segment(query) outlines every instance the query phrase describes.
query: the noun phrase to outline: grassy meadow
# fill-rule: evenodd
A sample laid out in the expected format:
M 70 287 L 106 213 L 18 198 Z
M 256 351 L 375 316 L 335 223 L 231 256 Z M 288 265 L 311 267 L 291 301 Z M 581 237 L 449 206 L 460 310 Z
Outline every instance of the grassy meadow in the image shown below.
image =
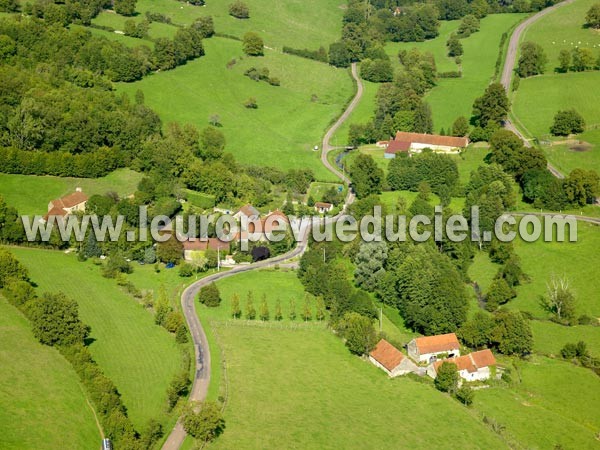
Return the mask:
M 100 433 L 96 425 L 95 419 L 76 374 L 68 362 L 54 349 L 41 344 L 33 337 L 28 320 L 15 308 L 0 297 L 0 405 L 0 448 L 7 450 L 14 450 L 27 448 L 64 449 L 66 443 L 73 448 L 96 448 L 100 442 Z
M 437 85 L 429 91 L 425 98 L 431 106 L 433 115 L 434 131 L 438 132 L 443 128 L 447 130 L 458 116 L 471 117 L 473 101 L 481 95 L 493 78 L 495 65 L 497 58 L 502 34 L 508 31 L 527 15 L 521 14 L 492 14 L 481 20 L 481 27 L 480 31 L 461 41 L 465 52 L 462 58 L 462 70 L 463 74 L 462 78 L 439 79 Z M 439 37 L 423 43 L 411 43 L 387 44 L 393 49 L 388 51 L 392 56 L 402 49 L 409 50 L 414 47 L 434 53 L 439 71 L 457 70 L 456 65 L 446 55 L 446 42 L 449 33 L 459 25 L 459 20 L 447 24 L 443 21 Z
M 126 196 L 134 193 L 143 175 L 129 169 L 119 169 L 104 177 L 95 179 L 46 176 L 36 176 L 0 173 L 0 195 L 3 196 L 8 205 L 15 207 L 22 214 L 28 215 L 45 214 L 50 201 L 71 193 L 78 187 L 82 188 L 83 192 L 89 196 L 96 194 L 104 194 L 112 190 L 121 196 Z
M 226 150 L 232 153 L 240 163 L 280 167 L 284 169 L 303 167 L 312 168 L 319 180 L 328 181 L 334 178 L 320 163 L 320 152 L 313 152 L 313 146 L 319 145 L 323 134 L 329 123 L 340 114 L 346 102 L 353 92 L 353 84 L 347 71 L 316 62 L 267 50 L 264 57 L 243 57 L 241 42 L 222 38 L 213 38 L 205 41 L 206 56 L 173 70 L 151 75 L 139 82 L 119 85 L 119 90 L 133 95 L 138 89 L 143 90 L 147 104 L 157 111 L 165 122 L 191 123 L 200 128 L 207 127 L 210 115 L 219 114 L 227 142 Z M 280 78 L 281 86 L 272 86 L 265 82 L 256 82 L 245 76 L 244 71 L 252 67 L 268 67 L 271 76 Z M 259 109 L 247 109 L 242 105 L 250 97 L 256 98 Z M 228 69 L 226 65 L 234 60 L 235 64 Z
M 542 146 L 551 163 L 565 174 L 576 168 L 600 168 L 600 123 L 600 96 L 597 86 L 600 81 L 600 71 L 582 72 L 555 73 L 559 52 L 564 49 L 571 50 L 577 46 L 590 48 L 600 56 L 600 34 L 593 30 L 584 27 L 586 11 L 596 2 L 592 0 L 577 0 L 572 3 L 561 7 L 536 22 L 524 34 L 522 40 L 535 42 L 542 46 L 548 58 L 546 74 L 521 80 L 519 88 L 513 95 L 513 113 L 516 118 L 516 123 L 527 135 L 546 140 L 550 139 L 550 128 L 555 114 L 558 110 L 575 108 L 585 119 L 589 130 L 576 137 L 592 144 L 593 148 L 586 151 L 573 151 L 566 145 Z M 553 139 L 560 141 L 562 137 Z
M 461 448 L 503 448 L 503 443 L 479 419 L 455 401 L 435 391 L 432 387 L 406 378 L 393 380 L 365 361 L 350 354 L 339 339 L 324 326 L 312 321 L 304 326 L 298 318 L 293 328 L 286 316 L 281 323 L 275 324 L 272 320 L 264 327 L 258 320 L 249 324 L 244 320 L 230 321 L 230 298 L 233 293 L 240 295 L 243 311 L 248 285 L 253 291 L 255 305 L 259 311 L 262 294 L 266 294 L 272 312 L 276 297 L 281 298 L 285 317 L 289 299 L 296 299 L 297 311 L 301 311 L 303 291 L 295 273 L 270 270 L 237 275 L 217 282 L 223 301 L 218 308 L 198 307 L 198 313 L 204 324 L 209 324 L 210 338 L 218 348 L 211 347 L 211 355 L 217 354 L 226 361 L 226 377 L 219 371 L 215 379 L 215 362 L 213 358 L 213 382 L 227 383 L 226 432 L 207 448 L 281 448 L 282 441 L 290 448 L 379 448 L 401 442 L 408 447 L 427 446 L 444 449 L 444 444 L 437 445 L 428 435 L 413 432 L 433 422 L 438 422 L 445 437 L 461 444 Z M 397 329 L 387 317 L 383 329 L 392 337 L 399 340 L 410 336 Z M 452 426 L 439 418 L 453 416 Z M 216 388 L 211 387 L 214 397 Z
M 39 285 L 40 291 L 62 291 L 78 302 L 81 319 L 91 327 L 91 337 L 94 341 L 90 346 L 90 351 L 107 376 L 112 379 L 121 394 L 133 423 L 138 429 L 142 429 L 150 418 L 158 418 L 166 412 L 166 391 L 170 381 L 180 366 L 181 358 L 180 351 L 173 337 L 164 329 L 154 324 L 152 315 L 119 288 L 115 281 L 101 277 L 99 268 L 89 261 L 85 263 L 78 262 L 76 256 L 54 251 L 22 248 L 13 248 L 13 254 L 29 269 L 31 278 Z M 146 288 L 143 284 L 137 288 Z

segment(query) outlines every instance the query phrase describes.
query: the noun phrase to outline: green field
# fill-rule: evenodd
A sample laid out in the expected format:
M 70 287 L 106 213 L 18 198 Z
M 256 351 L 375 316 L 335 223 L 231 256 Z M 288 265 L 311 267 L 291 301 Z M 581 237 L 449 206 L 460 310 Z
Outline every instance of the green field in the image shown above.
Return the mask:
M 513 443 L 518 443 L 517 448 L 554 448 L 559 445 L 563 448 L 584 449 L 598 448 L 596 435 L 600 426 L 600 417 L 597 413 L 597 406 L 600 401 L 600 379 L 590 370 L 577 367 L 569 363 L 536 356 L 530 363 L 521 364 L 520 375 L 522 382 L 512 389 L 502 389 L 494 388 L 477 391 L 475 398 L 475 409 L 505 427 L 503 434 Z M 513 371 L 513 378 L 518 380 L 517 374 Z
M 9 205 L 17 208 L 20 214 L 31 215 L 44 215 L 47 211 L 49 202 L 67 194 L 74 192 L 77 187 L 81 187 L 84 193 L 90 196 L 96 194 L 104 194 L 112 190 L 123 197 L 134 193 L 142 175 L 129 169 L 119 169 L 104 177 L 95 179 L 46 176 L 38 176 L 7 174 L 0 173 L 0 193 Z
M 32 249 L 14 248 L 13 253 L 29 269 L 31 278 L 37 283 L 42 291 L 63 291 L 78 302 L 82 320 L 91 326 L 91 337 L 95 341 L 89 346 L 92 354 L 107 376 L 112 379 L 122 395 L 123 401 L 136 428 L 142 429 L 150 418 L 162 419 L 166 409 L 166 390 L 181 361 L 180 352 L 174 339 L 167 331 L 154 324 L 152 315 L 119 288 L 116 282 L 102 277 L 98 267 L 89 262 L 79 263 L 75 255 L 66 255 L 60 252 Z M 140 284 L 138 288 L 146 287 Z
M 535 42 L 543 47 L 549 61 L 544 75 L 521 80 L 518 91 L 513 94 L 513 113 L 516 118 L 516 123 L 527 135 L 548 140 L 553 117 L 558 110 L 576 108 L 586 120 L 588 130 L 577 138 L 593 144 L 593 148 L 583 152 L 573 151 L 566 145 L 542 146 L 551 163 L 566 175 L 575 168 L 593 168 L 600 169 L 600 124 L 600 95 L 597 88 L 600 78 L 599 71 L 580 73 L 570 72 L 565 74 L 553 72 L 558 65 L 558 54 L 563 49 L 570 50 L 577 46 L 590 48 L 598 54 L 600 46 L 600 34 L 591 29 L 583 28 L 586 12 L 596 0 L 576 0 L 571 4 L 563 6 L 542 18 L 534 24 L 524 33 L 522 40 Z
M 226 431 L 209 448 L 281 448 L 282 442 L 289 448 L 378 448 L 397 446 L 400 441 L 403 447 L 447 448 L 448 439 L 462 448 L 503 448 L 503 443 L 473 415 L 454 400 L 437 392 L 433 388 L 406 378 L 391 380 L 375 367 L 349 353 L 340 340 L 324 327 L 299 327 L 292 329 L 283 325 L 272 327 L 246 325 L 245 321 L 223 323 L 222 319 L 211 322 L 212 332 L 217 334 L 227 365 L 227 403 L 225 411 Z M 414 432 L 433 422 L 438 423 L 445 440 L 431 440 L 430 434 Z M 253 283 L 268 284 L 275 280 L 271 272 L 260 272 L 251 276 Z M 221 291 L 239 291 L 237 276 L 219 282 Z M 227 314 L 202 308 L 198 315 L 220 318 Z M 295 274 L 288 273 L 286 285 L 296 285 Z M 440 421 L 440 417 L 452 417 L 452 422 Z
M 226 150 L 232 153 L 240 163 L 280 167 L 284 169 L 303 167 L 312 168 L 319 179 L 327 181 L 335 178 L 320 163 L 320 153 L 312 151 L 315 145 L 319 145 L 323 134 L 329 123 L 340 114 L 346 102 L 353 92 L 353 85 L 347 71 L 331 67 L 324 64 L 267 50 L 265 57 L 251 58 L 243 56 L 240 42 L 222 38 L 213 38 L 205 42 L 206 55 L 177 69 L 152 75 L 139 82 L 120 85 L 119 90 L 133 95 L 138 88 L 144 91 L 147 104 L 155 109 L 165 122 L 175 121 L 194 124 L 201 129 L 208 125 L 209 116 L 216 113 L 221 117 L 222 130 L 227 140 Z M 250 67 L 268 67 L 272 76 L 280 78 L 281 86 L 276 87 L 263 82 L 255 82 L 242 74 Z M 243 102 L 251 96 L 257 99 L 258 109 L 244 109 Z M 237 62 L 230 70 L 225 67 L 234 58 Z
M 461 41 L 464 49 L 464 54 L 462 58 L 462 78 L 448 79 L 439 79 L 437 85 L 424 97 L 432 107 L 434 127 L 434 131 L 438 132 L 441 128 L 448 129 L 458 116 L 471 117 L 473 101 L 482 94 L 486 87 L 492 80 L 502 34 L 508 31 L 517 23 L 524 18 L 525 14 L 494 14 L 482 19 L 480 31 Z M 446 66 L 455 64 L 445 57 L 447 37 L 441 35 L 433 40 L 420 44 L 410 43 L 394 44 L 395 54 L 400 49 L 410 49 L 421 45 L 424 49 L 434 53 L 439 70 L 457 70 Z M 442 28 L 441 31 L 449 31 Z
M 600 93 L 597 88 L 600 81 L 600 72 L 589 72 L 575 73 L 571 72 L 566 74 L 550 74 L 521 80 L 519 89 L 515 94 L 513 112 L 518 119 L 518 124 L 528 135 L 540 138 L 548 139 L 554 116 L 558 110 L 575 108 L 585 118 L 587 126 L 596 127 L 600 125 Z M 570 150 L 566 145 L 548 146 L 543 147 L 549 160 L 560 170 L 567 174 L 576 167 L 600 169 L 600 130 L 596 129 L 582 134 L 577 138 L 591 143 L 594 147 L 586 151 L 578 151 Z
M 331 139 L 331 144 L 335 147 L 348 145 L 348 135 L 350 124 L 361 124 L 369 122 L 373 118 L 377 91 L 380 84 L 362 80 L 364 90 L 363 91 L 363 95 L 355 110 L 351 113 L 349 117 L 338 129 Z
M 73 448 L 96 448 L 100 442 L 100 435 L 91 409 L 80 385 L 76 374 L 68 362 L 54 349 L 40 344 L 32 335 L 28 321 L 12 306 L 0 297 L 0 405 L 0 448 L 7 450 L 28 448 L 33 449 L 64 449 L 66 443 Z

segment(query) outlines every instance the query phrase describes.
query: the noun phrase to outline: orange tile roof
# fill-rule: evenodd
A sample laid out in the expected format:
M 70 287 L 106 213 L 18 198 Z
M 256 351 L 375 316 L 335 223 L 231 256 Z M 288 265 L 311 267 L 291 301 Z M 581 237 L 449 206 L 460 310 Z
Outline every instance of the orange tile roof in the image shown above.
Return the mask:
M 62 208 L 54 206 L 49 210 L 47 214 L 43 216 L 43 221 L 48 221 L 49 217 L 53 216 L 64 217 L 67 215 L 67 211 Z
M 197 238 L 195 239 L 189 239 L 182 242 L 184 251 L 203 251 L 208 249 L 215 250 L 228 250 L 230 244 L 217 238 Z
M 376 346 L 370 353 L 370 356 L 378 362 L 388 370 L 391 371 L 400 364 L 405 357 L 402 353 L 387 341 L 383 339 L 381 339 Z
M 258 210 L 251 205 L 249 204 L 245 204 L 247 205 L 242 206 L 239 211 L 248 217 L 259 216 L 260 214 Z
M 400 152 L 405 152 L 409 150 L 411 145 L 410 141 L 393 140 L 391 141 L 390 141 L 384 153 L 393 154 Z
M 333 205 L 331 203 L 323 202 L 315 202 L 314 206 L 318 208 L 329 208 Z
M 87 201 L 88 199 L 87 195 L 80 191 L 76 191 L 66 196 L 52 201 L 53 207 L 58 208 L 71 208 L 82 203 Z
M 427 134 L 404 132 L 397 131 L 395 140 L 398 141 L 413 143 L 417 143 L 440 146 L 445 146 L 457 148 L 458 147 L 466 147 L 468 144 L 468 138 L 462 137 L 458 137 L 446 136 Z
M 480 351 L 474 352 L 470 354 L 473 360 L 474 364 L 478 367 L 484 367 L 496 365 L 496 360 L 492 352 L 488 348 Z
M 455 333 L 450 333 L 441 335 L 422 337 L 415 338 L 417 348 L 418 348 L 420 354 L 437 353 L 458 349 L 460 345 Z
M 470 373 L 476 372 L 479 368 L 483 368 L 496 365 L 496 360 L 492 353 L 489 349 L 487 349 L 464 355 L 459 357 L 436 361 L 434 364 L 434 368 L 437 374 L 439 366 L 444 362 L 454 363 L 459 371 L 466 370 Z

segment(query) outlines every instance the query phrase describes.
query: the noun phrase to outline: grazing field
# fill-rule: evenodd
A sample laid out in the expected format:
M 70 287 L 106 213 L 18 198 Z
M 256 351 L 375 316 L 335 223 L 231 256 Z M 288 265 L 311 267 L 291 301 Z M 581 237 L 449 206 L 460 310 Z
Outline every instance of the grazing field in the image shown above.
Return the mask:
M 243 56 L 240 42 L 222 38 L 214 38 L 205 41 L 206 56 L 173 70 L 152 75 L 139 82 L 119 85 L 119 89 L 132 95 L 139 89 L 143 90 L 147 104 L 157 111 L 165 122 L 191 123 L 200 128 L 207 126 L 211 115 L 219 114 L 227 143 L 226 150 L 234 154 L 240 163 L 279 167 L 283 169 L 305 167 L 312 168 L 320 180 L 328 181 L 334 178 L 320 163 L 320 152 L 313 152 L 313 146 L 318 145 L 328 124 L 339 115 L 353 91 L 353 85 L 347 71 L 316 62 L 268 50 L 264 57 L 252 58 Z M 256 82 L 245 76 L 244 71 L 252 67 L 268 67 L 271 76 L 279 78 L 282 86 L 272 86 L 265 82 Z M 247 109 L 242 105 L 250 97 L 256 98 L 259 109 Z M 234 60 L 235 64 L 227 70 L 226 65 Z
M 228 6 L 230 2 L 222 1 L 210 1 L 202 11 L 203 15 L 210 15 L 214 17 L 216 31 L 241 37 L 248 31 L 258 32 L 263 38 L 266 45 L 280 49 L 285 45 L 297 48 L 307 48 L 316 50 L 321 46 L 328 48 L 329 44 L 340 39 L 343 12 L 346 5 L 343 0 L 290 0 L 275 2 L 271 0 L 248 0 L 244 2 L 250 7 L 250 18 L 242 20 L 234 18 L 228 14 Z
M 220 449 L 281 448 L 282 441 L 290 448 L 373 448 L 396 447 L 400 441 L 403 447 L 447 448 L 448 441 L 461 448 L 505 448 L 504 443 L 475 416 L 453 399 L 436 391 L 433 387 L 404 378 L 391 380 L 382 372 L 367 362 L 350 354 L 337 337 L 326 329 L 283 329 L 252 327 L 241 324 L 226 326 L 215 324 L 227 363 L 227 376 L 229 384 L 228 402 L 225 410 L 226 430 L 209 448 Z M 414 431 L 426 428 L 436 422 L 438 431 L 445 439 L 431 439 L 431 434 Z M 452 417 L 451 423 L 439 418 Z
M 355 110 L 351 114 L 347 120 L 341 125 L 333 136 L 330 143 L 335 147 L 345 146 L 349 144 L 348 137 L 349 129 L 351 124 L 362 124 L 371 120 L 374 115 L 376 96 L 379 85 L 380 84 L 362 80 L 363 86 L 363 95 Z
M 549 355 L 560 355 L 560 350 L 568 343 L 574 343 L 580 341 L 585 341 L 592 355 L 596 356 L 600 355 L 600 330 L 598 327 L 581 325 L 568 327 L 548 321 L 541 321 L 535 320 L 530 322 L 534 338 L 534 352 Z
M 102 277 L 98 267 L 91 262 L 79 263 L 75 255 L 66 255 L 61 252 L 34 249 L 16 248 L 12 250 L 19 260 L 29 269 L 31 278 L 39 285 L 41 291 L 62 291 L 78 302 L 82 320 L 91 327 L 91 338 L 95 341 L 89 346 L 92 354 L 107 376 L 112 379 L 122 395 L 123 401 L 136 428 L 142 429 L 150 418 L 160 419 L 166 408 L 166 392 L 170 381 L 180 366 L 181 356 L 174 338 L 164 329 L 154 324 L 152 315 L 119 288 L 116 282 Z
M 18 310 L 0 298 L 0 402 L 0 448 L 7 450 L 30 448 L 63 449 L 67 441 L 72 448 L 96 448 L 100 441 L 100 435 L 92 411 L 88 405 L 76 374 L 70 365 L 56 350 L 41 344 L 36 340 L 31 332 L 29 323 Z
M 474 408 L 480 413 L 505 428 L 502 433 L 510 442 L 519 444 L 516 448 L 565 448 L 598 448 L 596 435 L 600 426 L 600 417 L 597 413 L 597 406 L 600 401 L 600 378 L 590 370 L 575 366 L 570 363 L 536 356 L 530 363 L 520 363 L 519 375 L 513 370 L 512 376 L 514 381 L 522 380 L 512 389 L 491 388 L 476 391 Z
M 577 296 L 577 314 L 585 314 L 595 317 L 600 317 L 600 305 L 596 280 L 598 267 L 600 263 L 600 254 L 597 250 L 600 246 L 600 229 L 596 226 L 578 222 L 578 241 L 573 243 L 567 242 L 542 242 L 528 243 L 521 241 L 515 241 L 515 252 L 520 256 L 524 272 L 530 277 L 531 281 L 517 288 L 518 297 L 509 303 L 510 307 L 531 312 L 535 316 L 545 318 L 546 314 L 539 303 L 540 295 L 544 295 L 546 291 L 546 284 L 552 276 L 565 276 L 570 280 L 570 284 Z
M 566 74 L 550 74 L 522 80 L 513 100 L 513 113 L 518 119 L 518 124 L 528 135 L 544 139 L 550 139 L 550 128 L 556 111 L 575 108 L 584 118 L 588 127 L 600 127 L 600 93 L 597 88 L 600 81 L 600 72 L 585 72 L 577 73 L 571 72 Z M 566 174 L 575 168 L 593 168 L 600 169 L 600 130 L 594 129 L 579 135 L 576 139 L 588 142 L 594 147 L 581 151 L 571 150 L 568 145 L 542 146 L 550 161 L 560 170 Z M 555 138 L 556 142 L 565 138 Z
M 289 314 L 291 301 L 295 301 L 295 311 L 297 316 L 295 322 L 300 323 L 304 321 L 300 318 L 305 302 L 303 286 L 298 279 L 294 271 L 262 270 L 239 274 L 229 278 L 218 281 L 217 285 L 220 291 L 222 300 L 220 308 L 208 310 L 211 319 L 226 320 L 231 319 L 231 299 L 235 293 L 239 296 L 242 318 L 245 318 L 248 291 L 252 292 L 254 307 L 259 318 L 260 308 L 265 295 L 272 321 L 277 300 L 280 300 L 283 318 L 282 322 L 290 322 Z M 315 300 L 311 295 L 309 300 L 312 314 L 315 315 Z
M 560 171 L 566 174 L 576 168 L 600 168 L 600 131 L 596 129 L 600 124 L 600 96 L 597 86 L 600 81 L 600 72 L 568 73 L 555 73 L 559 52 L 564 49 L 571 50 L 577 47 L 586 47 L 592 49 L 597 57 L 600 51 L 600 33 L 584 27 L 587 10 L 597 1 L 593 0 L 579 0 L 561 7 L 537 21 L 524 34 L 522 40 L 535 42 L 543 47 L 548 59 L 545 75 L 521 80 L 519 88 L 513 95 L 513 112 L 517 119 L 516 123 L 527 135 L 548 140 L 553 117 L 558 110 L 574 108 L 585 117 L 588 130 L 576 138 L 591 143 L 594 147 L 583 152 L 571 150 L 569 145 L 542 146 L 548 158 Z
M 52 200 L 73 192 L 78 187 L 82 188 L 83 192 L 89 196 L 96 194 L 104 194 L 112 190 L 121 196 L 126 196 L 135 192 L 142 175 L 129 169 L 120 169 L 104 177 L 95 179 L 46 176 L 39 176 L 8 174 L 0 173 L 0 193 L 4 198 L 8 205 L 16 207 L 20 214 L 31 215 L 44 215 L 47 211 L 48 203 Z
M 482 94 L 486 87 L 492 80 L 502 34 L 508 31 L 527 15 L 521 14 L 492 14 L 481 20 L 481 27 L 480 31 L 461 41 L 464 49 L 464 54 L 462 58 L 462 78 L 439 79 L 437 85 L 427 94 L 425 98 L 432 108 L 434 127 L 434 131 L 438 132 L 443 128 L 447 130 L 458 116 L 471 117 L 473 101 Z M 433 40 L 420 44 L 410 43 L 394 44 L 392 53 L 397 53 L 401 49 L 409 50 L 420 45 L 426 50 L 430 51 L 436 55 L 436 63 L 441 71 L 448 70 L 456 70 L 454 63 L 445 57 L 447 36 L 444 34 L 450 30 L 442 27 L 442 34 Z

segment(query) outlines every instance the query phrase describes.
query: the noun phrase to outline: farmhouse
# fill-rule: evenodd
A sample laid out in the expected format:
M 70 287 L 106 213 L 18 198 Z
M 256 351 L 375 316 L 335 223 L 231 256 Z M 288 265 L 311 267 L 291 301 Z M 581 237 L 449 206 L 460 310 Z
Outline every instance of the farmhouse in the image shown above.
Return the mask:
M 481 381 L 489 379 L 491 375 L 491 367 L 496 366 L 496 361 L 494 355 L 489 349 L 485 349 L 462 356 L 445 360 L 456 365 L 460 377 L 466 381 Z M 435 362 L 427 368 L 427 373 L 430 377 L 435 378 L 439 367 L 444 361 L 440 360 Z
M 389 141 L 388 145 L 385 151 L 384 157 L 389 159 L 395 157 L 396 153 L 401 152 L 421 153 L 423 149 L 428 148 L 436 152 L 449 153 L 459 153 L 461 149 L 466 147 L 470 141 L 465 137 L 456 137 L 417 133 L 405 132 L 398 131 L 394 140 Z
M 182 241 L 185 261 L 192 261 L 194 257 L 209 249 L 214 251 L 229 252 L 230 248 L 229 243 L 216 238 L 198 238 L 196 239 L 189 239 L 183 242 Z
M 429 362 L 434 362 L 438 357 L 453 357 L 460 356 L 460 345 L 454 332 L 446 334 L 424 337 L 419 337 L 412 340 L 408 343 L 408 354 L 416 363 Z
M 283 212 L 277 210 L 272 212 L 265 217 L 260 219 L 256 218 L 250 219 L 247 225 L 248 239 L 254 242 L 263 241 L 267 241 L 267 235 L 274 233 L 278 234 L 282 233 L 288 229 L 289 219 Z
M 333 204 L 325 202 L 315 202 L 315 206 L 314 204 L 315 210 L 319 213 L 325 213 L 330 212 L 333 208 Z
M 233 215 L 236 220 L 241 220 L 242 217 L 245 217 L 245 219 L 255 219 L 259 217 L 260 213 L 256 208 L 249 204 L 247 204 L 243 206 Z
M 394 377 L 415 371 L 417 368 L 407 357 L 385 339 L 381 339 L 373 350 L 369 353 L 369 359 L 373 364 L 386 372 L 390 377 Z
M 75 192 L 59 199 L 52 200 L 48 205 L 48 213 L 43 218 L 44 223 L 52 216 L 64 218 L 75 211 L 85 211 L 85 208 L 88 197 L 82 192 L 81 188 L 77 188 Z

